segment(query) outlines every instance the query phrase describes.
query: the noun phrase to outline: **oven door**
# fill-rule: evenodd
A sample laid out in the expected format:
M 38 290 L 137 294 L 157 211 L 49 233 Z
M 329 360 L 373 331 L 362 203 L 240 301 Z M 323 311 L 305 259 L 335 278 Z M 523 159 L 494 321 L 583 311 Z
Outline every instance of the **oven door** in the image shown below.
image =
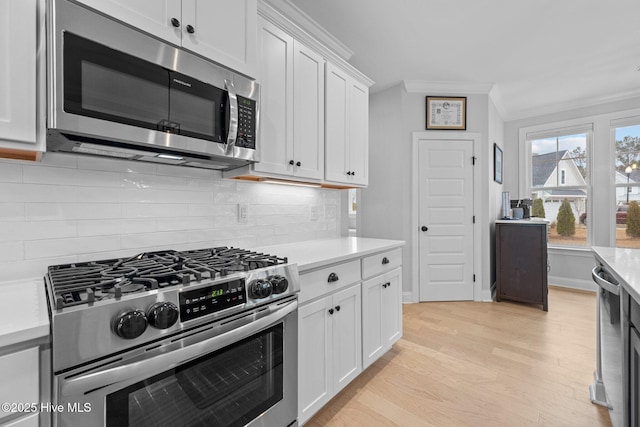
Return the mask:
M 201 327 L 185 333 L 187 337 L 170 339 L 136 350 L 136 354 L 83 372 L 81 367 L 73 373 L 55 376 L 54 385 L 58 395 L 56 403 L 62 409 L 54 415 L 54 425 L 63 426 L 196 426 L 297 426 L 297 303 L 295 299 L 258 309 L 253 312 Z

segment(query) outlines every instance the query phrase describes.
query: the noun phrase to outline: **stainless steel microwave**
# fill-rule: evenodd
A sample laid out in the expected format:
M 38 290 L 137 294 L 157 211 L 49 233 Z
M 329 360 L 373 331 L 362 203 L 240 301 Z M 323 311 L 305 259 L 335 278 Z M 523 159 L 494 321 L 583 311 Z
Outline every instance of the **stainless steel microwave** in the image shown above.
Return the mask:
M 69 152 L 215 169 L 226 170 L 259 160 L 258 128 L 259 114 L 259 85 L 254 81 L 203 58 L 87 8 L 66 0 L 49 0 L 47 55 L 47 150 Z

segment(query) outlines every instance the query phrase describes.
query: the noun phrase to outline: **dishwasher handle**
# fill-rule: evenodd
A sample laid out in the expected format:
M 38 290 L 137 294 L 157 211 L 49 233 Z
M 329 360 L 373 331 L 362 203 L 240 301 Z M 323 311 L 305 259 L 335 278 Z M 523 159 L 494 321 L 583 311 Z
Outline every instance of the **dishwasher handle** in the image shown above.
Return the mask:
M 606 272 L 601 266 L 595 266 L 592 271 L 592 278 L 597 285 L 601 288 L 615 295 L 619 295 L 619 285 L 610 282 L 601 277 L 599 273 Z

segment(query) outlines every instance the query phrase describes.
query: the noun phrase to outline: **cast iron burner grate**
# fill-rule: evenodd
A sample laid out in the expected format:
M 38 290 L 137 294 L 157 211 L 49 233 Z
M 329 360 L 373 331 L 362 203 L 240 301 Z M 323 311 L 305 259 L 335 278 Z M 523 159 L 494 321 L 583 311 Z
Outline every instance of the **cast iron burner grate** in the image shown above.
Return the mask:
M 200 282 L 205 279 L 213 279 L 237 272 L 242 272 L 288 263 L 287 259 L 236 248 L 224 247 L 179 252 L 172 250 L 142 253 L 130 258 L 105 260 L 52 266 L 48 267 L 48 277 L 54 296 L 56 309 L 85 304 L 91 304 L 96 301 L 112 298 L 119 298 L 123 295 L 148 290 Z

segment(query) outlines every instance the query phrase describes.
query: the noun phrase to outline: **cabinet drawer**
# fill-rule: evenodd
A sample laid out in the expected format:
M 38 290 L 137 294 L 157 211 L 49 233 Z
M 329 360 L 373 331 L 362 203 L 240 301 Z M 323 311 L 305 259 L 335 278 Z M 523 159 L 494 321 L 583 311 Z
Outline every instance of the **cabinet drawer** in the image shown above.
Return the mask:
M 39 401 L 39 351 L 37 347 L 27 349 L 5 355 L 0 358 L 0 377 L 2 381 L 2 385 L 0 388 L 0 401 L 11 403 L 34 403 Z M 14 412 L 6 412 L 0 409 L 0 420 Z
M 366 278 L 385 273 L 394 269 L 402 264 L 402 251 L 401 247 L 396 249 L 378 254 L 369 256 L 363 259 L 362 267 L 363 271 L 362 276 Z
M 315 298 L 332 292 L 357 282 L 361 280 L 360 271 L 360 260 L 351 261 L 339 264 L 306 273 L 300 274 L 300 284 L 301 290 L 299 296 L 299 303 L 301 304 Z

